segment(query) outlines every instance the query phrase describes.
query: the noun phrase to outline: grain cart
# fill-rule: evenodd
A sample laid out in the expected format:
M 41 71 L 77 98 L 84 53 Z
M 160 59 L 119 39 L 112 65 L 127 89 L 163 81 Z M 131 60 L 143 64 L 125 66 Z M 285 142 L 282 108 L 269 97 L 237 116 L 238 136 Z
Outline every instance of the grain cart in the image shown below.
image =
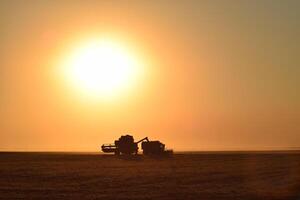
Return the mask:
M 173 151 L 171 150 L 166 150 L 165 148 L 165 144 L 164 144 L 159 141 L 146 141 L 142 142 L 142 147 L 144 156 L 145 155 L 169 155 L 173 154 Z

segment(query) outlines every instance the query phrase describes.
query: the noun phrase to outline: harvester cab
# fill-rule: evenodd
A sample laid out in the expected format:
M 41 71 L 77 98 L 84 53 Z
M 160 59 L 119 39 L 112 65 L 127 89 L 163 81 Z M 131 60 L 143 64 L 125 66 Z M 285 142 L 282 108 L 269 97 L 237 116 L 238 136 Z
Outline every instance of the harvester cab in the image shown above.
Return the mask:
M 127 135 L 119 137 L 119 140 L 115 140 L 116 151 L 115 152 L 116 155 L 119 155 L 120 153 L 128 155 L 135 153 L 136 155 L 138 152 L 138 146 L 134 141 L 134 140 L 133 136 Z

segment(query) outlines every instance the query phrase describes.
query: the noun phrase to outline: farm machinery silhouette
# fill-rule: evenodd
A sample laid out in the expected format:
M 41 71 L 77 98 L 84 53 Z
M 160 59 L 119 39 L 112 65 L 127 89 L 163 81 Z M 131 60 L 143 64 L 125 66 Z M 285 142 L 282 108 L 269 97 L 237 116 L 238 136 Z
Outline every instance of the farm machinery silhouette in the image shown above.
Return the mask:
M 126 155 L 137 155 L 138 153 L 138 148 L 139 150 L 138 144 L 141 143 L 142 150 L 144 155 L 169 155 L 173 153 L 173 151 L 171 150 L 166 150 L 165 148 L 165 144 L 164 144 L 159 141 L 151 141 L 146 137 L 136 142 L 134 142 L 134 140 L 133 136 L 129 135 L 124 135 L 119 138 L 119 140 L 115 140 L 114 144 L 104 144 L 100 147 L 104 153 L 113 153 L 116 155 L 121 155 L 119 154 Z

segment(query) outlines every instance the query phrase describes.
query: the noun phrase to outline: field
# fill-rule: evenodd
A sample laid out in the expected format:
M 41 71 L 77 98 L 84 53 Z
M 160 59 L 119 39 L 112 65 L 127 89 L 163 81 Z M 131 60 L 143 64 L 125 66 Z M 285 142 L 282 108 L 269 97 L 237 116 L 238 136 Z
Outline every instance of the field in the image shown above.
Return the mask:
M 168 158 L 154 158 L 139 156 L 134 158 L 126 157 L 116 157 L 111 155 L 80 153 L 0 153 L 0 199 L 121 199 L 218 199 L 252 199 L 300 199 L 300 152 L 217 152 L 215 153 L 178 153 Z

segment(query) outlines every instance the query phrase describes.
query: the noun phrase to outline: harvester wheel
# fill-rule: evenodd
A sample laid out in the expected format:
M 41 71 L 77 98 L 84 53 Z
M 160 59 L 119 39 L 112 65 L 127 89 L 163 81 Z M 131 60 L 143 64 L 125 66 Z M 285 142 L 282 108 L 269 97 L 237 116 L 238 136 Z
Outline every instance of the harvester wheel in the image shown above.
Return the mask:
M 119 156 L 120 155 L 120 151 L 118 150 L 117 150 L 113 153 L 115 153 L 115 155 Z

